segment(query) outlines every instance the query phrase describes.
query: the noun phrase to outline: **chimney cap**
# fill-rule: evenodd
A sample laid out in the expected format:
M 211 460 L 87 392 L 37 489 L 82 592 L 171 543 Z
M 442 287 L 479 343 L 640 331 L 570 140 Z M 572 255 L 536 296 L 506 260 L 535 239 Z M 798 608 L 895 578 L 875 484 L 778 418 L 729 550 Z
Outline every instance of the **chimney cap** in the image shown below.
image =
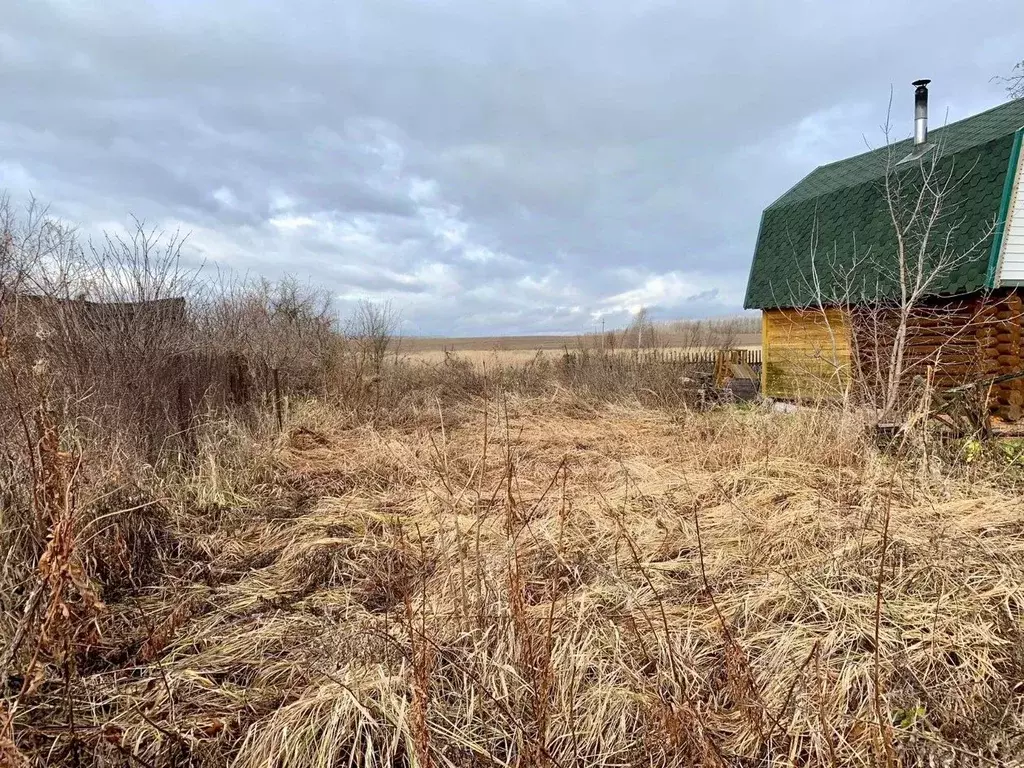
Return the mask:
M 912 83 L 913 86 L 918 87 L 923 87 L 928 85 L 932 81 L 929 79 L 918 79 Z

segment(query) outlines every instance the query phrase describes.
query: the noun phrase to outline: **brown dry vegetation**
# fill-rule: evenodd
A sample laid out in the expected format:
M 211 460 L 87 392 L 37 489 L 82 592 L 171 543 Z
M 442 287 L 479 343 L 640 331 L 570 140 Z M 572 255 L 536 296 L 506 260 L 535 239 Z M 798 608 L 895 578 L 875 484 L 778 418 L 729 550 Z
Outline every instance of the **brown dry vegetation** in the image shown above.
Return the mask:
M 484 370 L 453 354 L 433 365 L 388 355 L 389 313 L 365 305 L 342 332 L 329 331 L 319 293 L 287 281 L 248 283 L 191 298 L 187 317 L 155 336 L 133 321 L 83 329 L 81 310 L 58 293 L 46 331 L 21 340 L 16 284 L 0 295 L 0 388 L 5 399 L 0 447 L 0 765 L 269 767 L 346 766 L 1013 765 L 1024 755 L 1024 477 L 998 446 L 941 439 L 925 422 L 909 423 L 892 444 L 879 446 L 854 408 L 823 407 L 787 414 L 717 400 L 663 366 L 608 366 L 595 349 Z M 117 264 L 150 265 L 149 245 L 136 241 L 104 253 Z M 170 409 L 162 394 L 190 381 L 203 391 L 184 408 Z M 155 338 L 175 353 L 178 365 L 148 367 Z M 195 361 L 237 359 L 224 383 L 215 367 Z
M 139 484 L 145 502 L 126 497 L 101 502 L 112 524 L 83 543 L 82 561 L 94 573 L 95 606 L 78 592 L 68 624 L 76 621 L 74 678 L 66 680 L 44 649 L 30 680 L 7 681 L 10 747 L 39 762 L 97 765 L 371 766 L 386 765 L 897 765 L 933 757 L 1002 765 L 1020 755 L 1024 658 L 1021 651 L 1024 530 L 1020 499 L 966 468 L 885 455 L 867 443 L 853 414 L 811 411 L 794 416 L 732 407 L 701 414 L 562 394 L 537 397 L 492 394 L 441 407 L 408 403 L 401 419 L 376 425 L 361 423 L 342 407 L 310 401 L 294 409 L 284 436 L 266 418 L 253 428 L 222 420 L 205 426 L 194 468 Z M 14 612 L 3 616 L 6 642 L 19 624 Z

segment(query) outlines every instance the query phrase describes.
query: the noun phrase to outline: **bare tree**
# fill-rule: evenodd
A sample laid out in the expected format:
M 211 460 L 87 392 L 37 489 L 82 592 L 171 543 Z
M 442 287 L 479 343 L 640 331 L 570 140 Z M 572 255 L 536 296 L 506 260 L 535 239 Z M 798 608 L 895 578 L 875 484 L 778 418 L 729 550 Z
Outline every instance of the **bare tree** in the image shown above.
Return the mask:
M 1020 98 L 1024 98 L 1024 61 L 1021 61 L 1014 67 L 1009 76 L 997 78 L 1004 83 L 1008 94 L 1011 99 Z
M 275 392 L 275 400 L 280 400 L 281 376 L 289 378 L 287 386 L 299 390 L 319 388 L 324 382 L 315 381 L 334 342 L 335 314 L 330 294 L 323 289 L 300 281 L 291 275 L 274 282 L 265 278 L 238 278 L 228 275 L 219 277 L 210 291 L 201 314 L 205 339 L 222 355 L 235 356 L 261 372 Z
M 881 412 L 885 417 L 895 411 L 905 386 L 905 377 L 909 368 L 908 353 L 915 316 L 920 316 L 927 300 L 943 282 L 966 262 L 975 258 L 991 237 L 995 226 L 994 221 L 966 247 L 954 245 L 955 236 L 964 219 L 958 203 L 959 193 L 969 182 L 974 166 L 962 169 L 952 162 L 944 164 L 944 147 L 941 142 L 919 160 L 907 162 L 897 156 L 887 128 L 886 172 L 884 179 L 885 200 L 895 236 L 895 264 L 890 264 L 890 283 L 895 283 L 895 293 L 880 296 L 872 305 L 877 310 L 872 318 L 874 326 L 881 321 L 894 329 L 887 356 L 880 355 L 877 363 L 883 366 Z
M 389 352 L 395 344 L 400 320 L 390 301 L 378 302 L 362 300 L 355 307 L 345 324 L 345 336 L 352 343 L 360 359 L 360 367 L 365 367 L 371 375 L 379 375 Z
M 80 251 L 74 228 L 49 214 L 48 208 L 32 198 L 20 209 L 13 204 L 7 193 L 0 195 L 0 289 L 5 300 L 11 301 L 19 294 L 38 290 L 39 277 L 63 271 L 66 275 L 74 272 L 74 264 L 81 262 Z
M 707 321 L 699 319 L 695 320 L 675 321 L 669 329 L 677 335 L 676 345 L 687 349 L 700 350 L 709 346 Z
M 657 346 L 657 332 L 649 311 L 646 307 L 641 307 L 634 315 L 629 325 L 623 333 L 621 347 L 625 349 L 649 349 Z
M 714 346 L 719 349 L 732 349 L 736 347 L 739 341 L 742 325 L 742 321 L 740 318 L 731 317 L 709 321 L 710 335 Z
M 715 318 L 672 321 L 667 327 L 673 336 L 673 345 L 695 349 L 731 349 L 737 347 L 745 335 L 758 335 L 762 326 L 760 316 L 741 315 Z

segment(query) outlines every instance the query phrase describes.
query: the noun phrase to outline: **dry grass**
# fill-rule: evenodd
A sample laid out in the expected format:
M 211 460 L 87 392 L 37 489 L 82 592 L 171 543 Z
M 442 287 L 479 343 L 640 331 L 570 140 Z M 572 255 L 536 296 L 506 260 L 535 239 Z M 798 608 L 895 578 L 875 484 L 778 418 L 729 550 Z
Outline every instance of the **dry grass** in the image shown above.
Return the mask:
M 998 766 L 1020 759 L 1024 708 L 1024 507 L 1018 497 L 947 466 L 941 471 L 877 452 L 852 414 L 821 411 L 790 416 L 734 408 L 699 414 L 585 402 L 564 393 L 542 398 L 474 399 L 401 428 L 353 427 L 340 411 L 309 403 L 295 409 L 287 436 L 225 422 L 206 431 L 203 463 L 149 489 L 167 513 L 162 531 L 147 538 L 159 552 L 160 575 L 133 589 L 104 595 L 94 638 L 77 649 L 78 677 L 67 681 L 53 665 L 39 668 L 36 681 L 10 681 L 0 720 L 0 756 L 18 750 L 38 764 L 264 766 L 896 765 L 929 759 Z M 6 615 L 1 630 L 7 641 L 18 621 Z
M 526 365 L 539 358 L 543 359 L 556 360 L 563 354 L 562 350 L 525 349 L 503 350 L 493 349 L 491 350 L 470 350 L 457 352 L 458 358 L 467 362 L 479 369 L 488 368 L 494 370 L 503 367 Z M 450 354 L 443 349 L 431 349 L 408 353 L 408 359 L 413 362 L 421 362 L 426 364 L 435 365 L 443 363 Z

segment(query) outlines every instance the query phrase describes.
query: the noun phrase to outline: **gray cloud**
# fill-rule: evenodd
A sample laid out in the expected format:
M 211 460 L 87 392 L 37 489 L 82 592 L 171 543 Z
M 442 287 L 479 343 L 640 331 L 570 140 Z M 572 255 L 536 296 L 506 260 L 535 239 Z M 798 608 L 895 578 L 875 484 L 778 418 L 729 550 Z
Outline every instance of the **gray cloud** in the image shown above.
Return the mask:
M 18 197 L 32 192 L 90 231 L 124 222 L 127 213 L 190 233 L 190 254 L 216 264 L 274 276 L 287 270 L 323 283 L 345 301 L 390 297 L 402 308 L 409 332 L 448 334 L 590 330 L 602 315 L 617 323 L 643 303 L 667 317 L 738 311 L 761 209 L 816 165 L 879 143 L 892 85 L 895 133 L 909 133 L 910 80 L 933 77 L 933 114 L 955 120 L 1005 98 L 994 77 L 1024 56 L 1024 8 L 1015 0 L 989 0 L 983 12 L 967 1 L 766 4 L 735 0 L 704 5 L 647 0 L 636 2 L 354 0 L 345 3 L 166 0 L 155 3 L 38 0 L 6 9 L 0 47 L 4 108 L 0 116 L 0 185 Z

